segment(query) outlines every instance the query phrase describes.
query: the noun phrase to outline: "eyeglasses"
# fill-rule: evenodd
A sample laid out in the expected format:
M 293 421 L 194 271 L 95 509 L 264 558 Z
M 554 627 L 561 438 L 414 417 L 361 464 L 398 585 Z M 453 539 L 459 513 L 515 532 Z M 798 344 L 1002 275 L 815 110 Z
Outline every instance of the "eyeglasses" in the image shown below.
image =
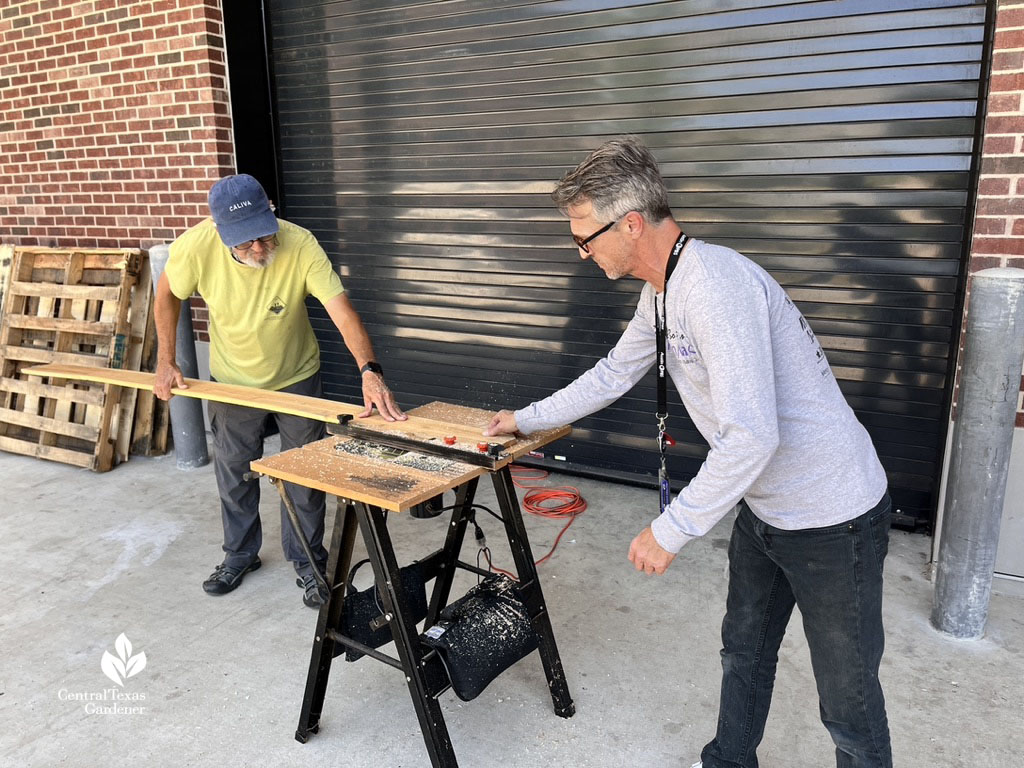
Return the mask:
M 264 246 L 276 245 L 277 234 L 273 234 L 253 240 L 246 241 L 233 247 L 238 251 L 247 251 L 251 249 L 257 241 L 261 243 Z
M 572 235 L 572 238 L 578 248 L 584 251 L 584 253 L 590 254 L 592 252 L 587 244 L 614 226 L 618 221 L 618 219 L 605 225 L 595 232 L 586 238 L 582 238 L 576 235 Z

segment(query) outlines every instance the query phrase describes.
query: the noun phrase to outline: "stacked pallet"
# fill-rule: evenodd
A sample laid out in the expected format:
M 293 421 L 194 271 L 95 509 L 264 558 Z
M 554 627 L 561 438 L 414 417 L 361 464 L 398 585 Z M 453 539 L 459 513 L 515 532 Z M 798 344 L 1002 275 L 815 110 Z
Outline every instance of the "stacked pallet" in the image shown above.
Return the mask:
M 60 363 L 133 370 L 151 367 L 155 345 L 152 305 L 152 283 L 148 259 L 142 251 L 127 249 L 60 249 L 15 247 L 7 273 L 0 320 L 0 449 L 103 471 L 128 458 L 130 452 L 159 453 L 166 449 L 166 408 L 152 398 L 141 397 L 135 389 L 23 374 L 23 369 L 42 363 Z

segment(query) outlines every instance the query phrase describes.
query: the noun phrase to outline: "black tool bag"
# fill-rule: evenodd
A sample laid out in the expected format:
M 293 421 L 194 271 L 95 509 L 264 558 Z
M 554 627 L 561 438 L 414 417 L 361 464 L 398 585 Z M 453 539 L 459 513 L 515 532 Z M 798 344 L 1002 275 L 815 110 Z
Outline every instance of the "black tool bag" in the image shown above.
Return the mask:
M 383 601 L 373 585 L 362 591 L 357 591 L 353 585 L 353 580 L 358 569 L 370 560 L 365 559 L 353 565 L 348 578 L 349 589 L 344 601 L 338 628 L 340 633 L 371 648 L 377 648 L 393 640 L 391 628 L 387 623 L 375 631 L 370 624 L 384 614 Z M 406 609 L 411 612 L 414 623 L 418 623 L 426 617 L 428 610 L 423 567 L 417 562 L 400 569 L 399 576 Z M 363 657 L 364 653 L 345 647 L 346 661 L 351 662 Z M 335 656 L 340 655 L 343 648 L 339 643 L 335 650 Z
M 514 581 L 503 575 L 491 574 L 456 601 L 444 609 L 437 624 L 427 629 L 420 638 L 425 645 L 436 650 L 444 663 L 456 695 L 465 702 L 479 695 L 494 678 L 538 647 L 538 640 L 521 594 Z

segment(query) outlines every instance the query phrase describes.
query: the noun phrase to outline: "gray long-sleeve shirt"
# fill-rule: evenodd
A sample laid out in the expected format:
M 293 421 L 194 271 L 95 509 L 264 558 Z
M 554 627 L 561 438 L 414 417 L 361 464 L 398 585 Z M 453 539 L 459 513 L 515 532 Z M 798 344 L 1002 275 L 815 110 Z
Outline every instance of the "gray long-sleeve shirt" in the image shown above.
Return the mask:
M 684 249 L 667 289 L 667 368 L 692 420 L 711 448 L 699 472 L 651 525 L 655 538 L 664 549 L 675 553 L 688 541 L 706 533 L 742 499 L 766 523 L 788 531 L 839 524 L 866 512 L 882 498 L 888 483 L 870 438 L 843 397 L 823 352 L 807 322 L 776 281 L 760 267 L 734 250 L 691 239 Z M 569 423 L 609 405 L 632 388 L 655 361 L 654 301 L 664 299 L 645 283 L 633 319 L 609 354 L 568 386 L 514 413 L 517 425 L 525 433 Z

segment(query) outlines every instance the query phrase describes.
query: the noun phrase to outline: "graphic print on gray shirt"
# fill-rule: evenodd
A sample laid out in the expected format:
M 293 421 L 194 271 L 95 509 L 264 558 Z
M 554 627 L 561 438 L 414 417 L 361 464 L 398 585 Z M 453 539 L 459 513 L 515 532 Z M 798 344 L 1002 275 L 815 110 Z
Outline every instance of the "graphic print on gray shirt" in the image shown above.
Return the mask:
M 776 528 L 794 530 L 835 525 L 863 514 L 880 500 L 886 489 L 886 477 L 869 436 L 845 400 L 821 348 L 805 319 L 777 282 L 755 263 L 731 249 L 690 239 L 669 282 L 667 294 L 667 369 L 693 422 L 711 448 L 697 475 L 651 525 L 655 538 L 664 549 L 677 553 L 687 541 L 705 534 L 743 498 L 757 517 Z M 573 422 L 609 405 L 630 390 L 655 362 L 654 302 L 664 298 L 645 283 L 633 318 L 610 354 L 563 389 L 514 413 L 517 425 L 525 433 Z

